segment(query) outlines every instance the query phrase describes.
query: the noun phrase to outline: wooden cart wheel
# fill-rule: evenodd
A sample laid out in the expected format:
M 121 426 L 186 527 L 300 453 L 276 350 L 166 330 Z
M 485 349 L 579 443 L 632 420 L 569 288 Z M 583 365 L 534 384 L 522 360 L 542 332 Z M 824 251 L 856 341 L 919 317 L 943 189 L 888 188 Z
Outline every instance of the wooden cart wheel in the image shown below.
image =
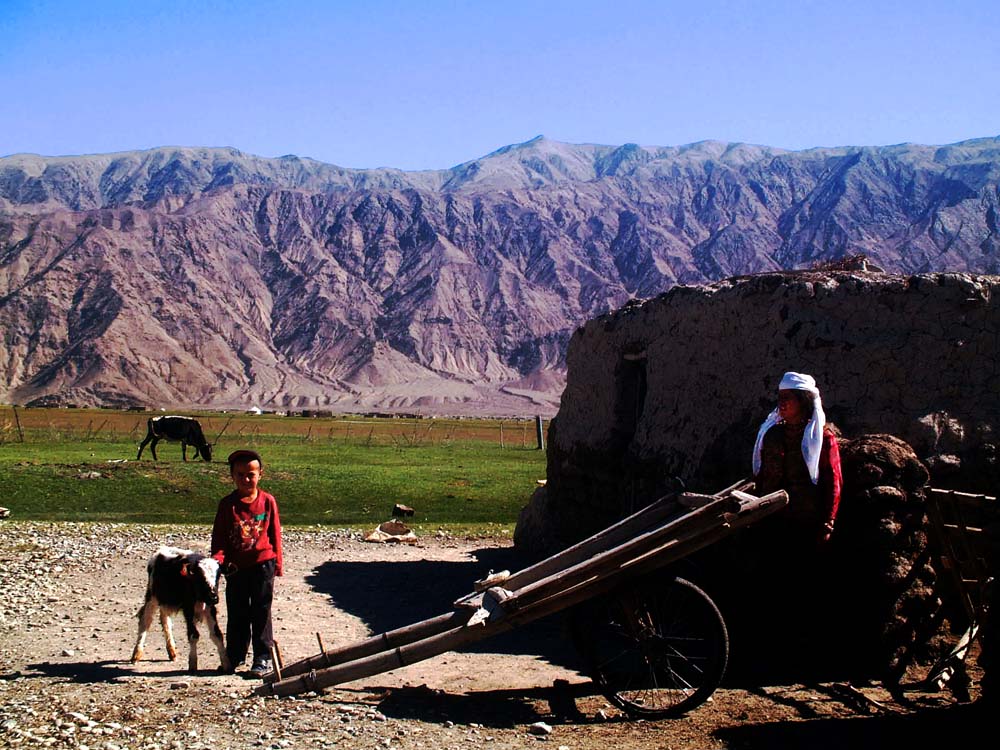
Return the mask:
M 634 718 L 657 719 L 679 716 L 706 701 L 721 682 L 728 662 L 729 644 L 725 623 L 716 605 L 707 594 L 691 582 L 678 577 L 663 579 L 649 578 L 582 605 L 574 613 L 572 628 L 575 642 L 586 662 L 591 678 L 609 700 Z

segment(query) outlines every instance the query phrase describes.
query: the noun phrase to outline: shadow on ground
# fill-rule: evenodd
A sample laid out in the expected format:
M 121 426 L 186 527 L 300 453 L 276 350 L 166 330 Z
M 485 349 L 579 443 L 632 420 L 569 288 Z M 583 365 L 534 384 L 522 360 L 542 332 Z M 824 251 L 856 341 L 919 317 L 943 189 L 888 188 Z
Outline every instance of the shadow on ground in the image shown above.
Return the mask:
M 135 677 L 137 673 L 131 662 L 106 660 L 91 662 L 43 662 L 27 665 L 25 669 L 30 670 L 18 675 L 20 677 L 47 677 L 61 679 L 70 682 L 85 684 L 114 682 L 130 677 Z M 193 676 L 187 671 L 186 666 L 166 671 L 157 671 L 154 675 L 158 678 L 176 678 Z M 218 674 L 218 670 L 210 669 L 202 669 L 196 674 L 208 676 Z
M 751 725 L 737 725 L 717 730 L 714 735 L 728 747 L 736 747 L 747 750 L 781 748 L 785 750 L 841 750 L 846 747 L 855 750 L 873 750 L 887 748 L 906 748 L 910 750 L 956 747 L 979 742 L 973 738 L 983 736 L 980 732 L 986 728 L 986 716 L 977 706 L 963 706 L 920 711 L 912 714 L 840 719 L 820 719 L 797 722 L 779 722 Z
M 378 703 L 379 710 L 387 716 L 399 719 L 415 719 L 440 723 L 447 721 L 462 725 L 475 723 L 497 729 L 521 726 L 543 720 L 550 724 L 579 724 L 593 721 L 578 710 L 574 699 L 590 695 L 593 687 L 590 683 L 570 684 L 557 680 L 554 685 L 529 689 L 501 689 L 454 694 L 431 689 L 426 686 L 397 688 L 367 688 L 375 693 L 384 692 L 385 696 Z
M 453 601 L 473 591 L 473 582 L 484 577 L 491 571 L 520 570 L 524 565 L 512 548 L 484 548 L 470 553 L 474 559 L 467 562 L 434 561 L 364 562 L 329 561 L 321 566 L 305 580 L 317 591 L 329 596 L 332 603 L 340 609 L 361 619 L 376 634 L 431 618 L 453 610 Z M 565 632 L 565 616 L 557 615 L 536 621 L 463 648 L 466 652 L 535 655 L 553 664 L 573 669 L 581 669 L 581 664 Z

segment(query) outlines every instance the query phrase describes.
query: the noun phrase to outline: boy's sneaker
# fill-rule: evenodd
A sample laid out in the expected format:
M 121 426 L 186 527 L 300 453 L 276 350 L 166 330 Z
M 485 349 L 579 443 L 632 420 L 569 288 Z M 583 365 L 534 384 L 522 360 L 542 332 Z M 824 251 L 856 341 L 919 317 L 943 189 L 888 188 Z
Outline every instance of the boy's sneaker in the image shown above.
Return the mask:
M 252 677 L 261 678 L 265 675 L 273 671 L 272 663 L 270 659 L 264 657 L 255 659 L 249 673 Z

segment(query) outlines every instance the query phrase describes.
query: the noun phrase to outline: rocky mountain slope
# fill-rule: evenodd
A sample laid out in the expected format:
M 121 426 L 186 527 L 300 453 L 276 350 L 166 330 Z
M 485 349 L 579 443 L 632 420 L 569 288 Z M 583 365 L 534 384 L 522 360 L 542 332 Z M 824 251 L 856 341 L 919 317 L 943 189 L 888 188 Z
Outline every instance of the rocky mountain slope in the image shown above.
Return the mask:
M 791 151 L 710 141 L 676 148 L 574 145 L 536 138 L 443 171 L 351 170 L 292 156 L 267 159 L 224 148 L 175 148 L 81 157 L 9 156 L 0 161 L 0 400 L 49 403 L 300 407 L 521 414 L 554 411 L 563 383 L 567 337 L 582 323 L 635 297 L 650 297 L 679 284 L 695 284 L 739 274 L 809 266 L 820 260 L 864 253 L 885 270 L 998 272 L 1000 180 L 1000 138 L 985 138 L 942 147 L 912 145 Z

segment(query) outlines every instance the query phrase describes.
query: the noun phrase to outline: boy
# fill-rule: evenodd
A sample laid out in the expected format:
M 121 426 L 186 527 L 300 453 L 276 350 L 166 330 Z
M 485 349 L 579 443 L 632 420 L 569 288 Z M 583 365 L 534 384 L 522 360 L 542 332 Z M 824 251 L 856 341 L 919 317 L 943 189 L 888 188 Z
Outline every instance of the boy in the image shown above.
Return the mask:
M 271 609 L 275 577 L 283 574 L 281 530 L 276 499 L 258 486 L 263 473 L 261 456 L 253 450 L 237 450 L 228 456 L 230 474 L 236 489 L 220 501 L 212 532 L 211 553 L 227 574 L 226 594 L 227 612 L 227 628 L 226 649 L 233 670 L 245 660 L 248 648 L 252 644 L 253 660 L 249 675 L 258 678 L 272 671 L 271 650 L 273 643 Z

